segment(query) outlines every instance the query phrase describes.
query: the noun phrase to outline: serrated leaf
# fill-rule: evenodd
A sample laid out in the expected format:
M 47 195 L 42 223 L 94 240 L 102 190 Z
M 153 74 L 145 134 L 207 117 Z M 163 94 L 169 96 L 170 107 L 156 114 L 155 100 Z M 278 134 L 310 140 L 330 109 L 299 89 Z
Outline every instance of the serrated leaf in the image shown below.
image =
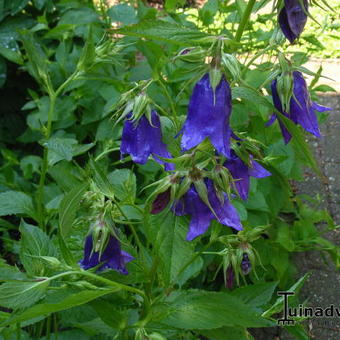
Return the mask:
M 124 35 L 140 37 L 147 39 L 154 39 L 164 41 L 175 44 L 180 45 L 186 45 L 190 42 L 189 47 L 199 43 L 201 40 L 210 37 L 206 34 L 196 29 L 189 28 L 175 23 L 172 23 L 165 21 L 146 20 L 134 25 L 125 26 L 114 31 Z
M 94 177 L 95 183 L 103 194 L 112 199 L 115 195 L 115 190 L 113 186 L 108 179 L 104 172 L 96 162 L 92 159 L 90 161 L 90 165 L 94 173 Z
M 211 329 L 226 326 L 261 327 L 273 326 L 274 323 L 261 317 L 257 310 L 251 306 L 244 303 L 239 299 L 227 293 L 217 292 L 210 292 L 202 290 L 188 290 L 190 291 L 174 292 L 175 299 L 170 304 L 170 315 L 160 322 L 164 324 L 182 329 Z M 169 300 L 173 297 L 170 295 Z
M 69 192 L 65 195 L 60 204 L 59 209 L 59 230 L 62 237 L 65 238 L 68 236 L 72 229 L 72 225 L 74 221 L 76 214 L 77 209 L 82 198 L 89 184 L 85 183 L 81 185 L 74 188 Z
M 2 327 L 32 319 L 38 317 L 42 315 L 47 315 L 64 310 L 69 309 L 73 307 L 82 305 L 99 297 L 115 292 L 119 291 L 119 288 L 115 287 L 110 289 L 84 290 L 78 293 L 68 295 L 67 297 L 58 302 L 54 303 L 45 303 L 37 304 L 21 313 L 17 314 L 5 321 L 0 325 Z
M 259 307 L 269 302 L 274 292 L 278 282 L 267 282 L 263 283 L 259 283 L 238 288 L 232 291 L 230 294 L 242 300 L 243 302 L 255 307 Z
M 22 221 L 19 229 L 21 234 L 20 247 L 20 259 L 28 275 L 35 276 L 41 276 L 45 275 L 48 270 L 48 266 L 43 261 L 39 259 L 39 256 L 47 256 L 56 257 L 57 253 L 56 249 L 54 245 L 48 236 L 38 227 L 28 224 Z
M 5 260 L 0 259 L 0 283 L 1 281 L 12 280 L 22 280 L 27 278 L 25 274 L 26 273 L 21 272 L 16 266 L 11 266 L 6 263 L 5 264 Z
M 48 156 L 49 163 L 50 165 L 54 165 L 56 163 L 61 160 L 65 160 L 69 161 L 72 160 L 73 154 L 73 147 L 77 144 L 77 140 L 76 140 L 72 138 L 67 138 L 53 137 L 47 141 L 44 145 L 44 146 L 48 148 L 49 151 Z
M 265 97 L 255 90 L 247 87 L 235 87 L 233 88 L 232 89 L 232 99 L 240 98 L 249 101 L 249 102 L 264 106 L 270 108 L 274 110 L 273 104 Z
M 136 195 L 136 176 L 131 170 L 127 169 L 118 169 L 108 174 L 108 179 L 112 186 L 115 194 L 119 200 L 134 203 Z
M 8 191 L 0 193 L 0 216 L 19 214 L 25 214 L 34 217 L 34 210 L 32 201 L 31 197 L 26 194 L 22 192 L 14 191 Z
M 32 282 L 26 282 L 22 281 L 8 282 L 5 283 L 0 286 L 0 306 L 13 309 L 25 308 L 30 306 L 45 296 L 46 291 L 49 284 L 49 280 L 42 280 L 44 281 Z
M 155 233 L 154 245 L 159 256 L 161 263 L 159 267 L 159 273 L 161 281 L 166 285 L 170 284 L 170 282 L 175 283 L 184 283 L 184 279 L 188 279 L 190 278 L 184 275 L 179 276 L 181 273 L 183 267 L 190 259 L 194 254 L 194 246 L 192 243 L 185 241 L 185 236 L 187 232 L 187 220 L 183 217 L 174 216 L 170 211 L 164 211 L 166 212 L 151 217 L 150 223 Z

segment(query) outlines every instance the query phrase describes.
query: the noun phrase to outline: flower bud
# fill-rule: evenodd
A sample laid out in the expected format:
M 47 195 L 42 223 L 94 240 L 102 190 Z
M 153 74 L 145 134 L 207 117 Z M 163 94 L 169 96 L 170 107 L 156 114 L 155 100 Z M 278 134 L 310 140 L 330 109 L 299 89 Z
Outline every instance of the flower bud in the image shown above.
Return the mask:
M 247 253 L 243 253 L 243 255 L 241 265 L 241 271 L 244 275 L 248 275 L 250 273 L 251 269 L 251 263 L 249 259 L 249 257 Z

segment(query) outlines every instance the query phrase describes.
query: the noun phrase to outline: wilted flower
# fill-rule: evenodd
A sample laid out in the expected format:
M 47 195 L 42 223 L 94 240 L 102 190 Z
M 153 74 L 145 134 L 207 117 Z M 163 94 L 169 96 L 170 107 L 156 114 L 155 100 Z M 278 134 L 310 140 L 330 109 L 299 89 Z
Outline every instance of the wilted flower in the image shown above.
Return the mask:
M 112 235 L 110 234 L 108 239 L 107 244 L 103 252 L 95 251 L 95 246 L 93 243 L 93 238 L 92 233 L 86 237 L 84 249 L 84 257 L 79 263 L 81 267 L 86 270 L 93 267 L 97 266 L 102 263 L 102 264 L 98 269 L 98 271 L 102 271 L 106 269 L 112 269 L 117 271 L 122 274 L 129 274 L 125 267 L 125 264 L 133 260 L 133 257 L 129 254 L 121 249 L 119 241 Z
M 280 12 L 278 20 L 282 31 L 288 40 L 292 43 L 299 37 L 302 32 L 307 21 L 307 15 L 306 13 L 308 9 L 308 0 L 284 0 L 284 6 Z M 302 6 L 302 1 L 304 5 L 304 9 Z
M 175 214 L 179 216 L 186 215 L 186 214 L 191 215 L 191 219 L 186 239 L 190 241 L 202 234 L 207 230 L 212 219 L 217 219 L 221 224 L 235 228 L 237 230 L 242 230 L 242 227 L 239 216 L 236 210 L 229 201 L 227 195 L 223 194 L 223 201 L 218 197 L 212 181 L 208 179 L 204 182 L 206 183 L 208 200 L 214 212 L 203 202 L 193 184 L 181 199 L 177 202 L 173 208 Z
M 301 73 L 297 71 L 293 71 L 293 94 L 290 100 L 290 105 L 289 112 L 284 112 L 280 98 L 277 89 L 277 82 L 275 79 L 271 85 L 273 101 L 276 109 L 296 124 L 301 125 L 304 129 L 317 137 L 321 137 L 318 125 L 317 117 L 315 113 L 315 110 L 322 112 L 330 110 L 332 109 L 330 108 L 319 105 L 311 101 L 306 82 Z M 279 121 L 280 126 L 283 137 L 286 144 L 291 140 L 291 135 L 283 123 Z M 271 125 L 278 117 L 274 113 L 267 125 Z
M 171 156 L 167 149 L 166 145 L 162 141 L 162 135 L 160 121 L 158 114 L 153 110 L 151 113 L 151 124 L 146 116 L 142 116 L 136 123 L 131 118 L 131 113 L 124 122 L 124 126 L 122 134 L 122 140 L 120 150 L 122 155 L 126 154 L 130 154 L 133 161 L 140 164 L 145 164 L 151 154 L 158 163 L 165 165 L 165 170 L 174 170 L 174 165 L 165 162 L 156 156 L 160 156 L 166 158 L 171 158 Z
M 231 90 L 229 84 L 223 75 L 214 92 L 209 79 L 209 74 L 205 74 L 197 83 L 194 88 L 190 99 L 187 118 L 183 128 L 183 134 L 181 142 L 182 150 L 186 151 L 196 146 L 208 137 L 218 152 L 227 157 L 230 155 L 230 140 L 231 130 L 229 126 L 229 119 L 231 112 Z
M 168 204 L 170 200 L 171 196 L 171 190 L 169 187 L 167 190 L 157 195 L 156 199 L 153 201 L 151 210 L 151 214 L 157 214 L 164 210 Z
M 232 266 L 230 264 L 227 269 L 225 274 L 226 278 L 225 282 L 226 288 L 231 289 L 233 288 L 234 281 L 235 277 L 235 274 Z
M 250 165 L 249 167 L 236 155 L 234 151 L 232 151 L 231 156 L 223 165 L 230 171 L 231 175 L 235 181 L 235 186 L 239 194 L 241 199 L 246 200 L 248 197 L 250 182 L 249 177 L 251 176 L 257 178 L 261 178 L 266 177 L 272 174 L 269 172 L 258 163 L 252 159 L 252 156 L 250 156 Z

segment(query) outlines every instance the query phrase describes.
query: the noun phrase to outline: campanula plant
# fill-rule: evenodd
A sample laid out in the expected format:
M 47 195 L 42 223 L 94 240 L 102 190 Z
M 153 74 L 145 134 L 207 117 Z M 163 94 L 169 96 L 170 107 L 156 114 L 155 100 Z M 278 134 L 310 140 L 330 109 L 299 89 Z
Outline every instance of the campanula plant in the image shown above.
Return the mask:
M 297 51 L 305 41 L 318 44 L 317 36 L 305 34 L 299 41 L 302 30 L 310 30 L 307 14 L 316 1 L 209 0 L 197 9 L 180 8 L 184 1 L 166 1 L 153 7 L 154 1 L 44 0 L 38 1 L 2 1 L 0 15 L 0 96 L 3 100 L 0 130 L 0 333 L 1 339 L 196 340 L 257 339 L 262 327 L 275 327 L 275 333 L 280 333 L 275 319 L 285 308 L 276 295 L 276 290 L 298 292 L 308 276 L 296 271 L 291 255 L 313 249 L 328 253 L 335 263 L 339 263 L 338 249 L 318 231 L 316 224 L 322 224 L 326 232 L 336 227 L 327 211 L 316 206 L 317 199 L 299 195 L 291 184 L 300 179 L 303 166 L 318 170 L 304 135 L 305 131 L 320 136 L 316 112 L 329 110 L 313 102 L 321 71 L 314 73 L 302 66 L 308 55 Z M 309 337 L 301 323 L 287 329 L 305 340 Z M 273 113 L 272 121 L 278 118 L 286 146 L 277 125 L 266 129 L 265 124 Z M 308 87 L 302 72 L 314 77 Z

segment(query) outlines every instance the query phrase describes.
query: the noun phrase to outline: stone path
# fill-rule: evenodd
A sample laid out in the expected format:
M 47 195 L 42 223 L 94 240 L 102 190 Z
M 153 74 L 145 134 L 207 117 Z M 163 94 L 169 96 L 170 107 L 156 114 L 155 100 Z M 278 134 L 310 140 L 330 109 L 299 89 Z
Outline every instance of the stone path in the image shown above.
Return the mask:
M 321 207 L 328 209 L 336 224 L 340 224 L 340 179 L 339 175 L 340 163 L 340 93 L 333 95 L 321 96 L 321 103 L 334 109 L 330 114 L 327 123 L 321 126 L 322 139 L 309 138 L 316 158 L 325 177 L 321 180 L 309 171 L 305 171 L 305 181 L 297 183 L 298 191 L 314 197 L 318 194 L 322 197 Z M 299 278 L 308 272 L 312 273 L 302 290 L 300 296 L 302 301 L 308 300 L 308 305 L 316 307 L 327 307 L 333 304 L 340 308 L 340 273 L 335 267 L 331 260 L 328 256 L 322 257 L 319 252 L 314 251 L 312 252 L 298 253 L 295 257 L 295 261 L 299 272 Z M 311 339 L 324 340 L 340 340 L 340 318 L 339 318 L 319 319 L 315 318 L 307 321 Z M 335 230 L 324 235 L 329 240 L 338 246 L 340 245 L 340 230 Z M 295 339 L 285 334 L 280 338 L 283 340 Z

